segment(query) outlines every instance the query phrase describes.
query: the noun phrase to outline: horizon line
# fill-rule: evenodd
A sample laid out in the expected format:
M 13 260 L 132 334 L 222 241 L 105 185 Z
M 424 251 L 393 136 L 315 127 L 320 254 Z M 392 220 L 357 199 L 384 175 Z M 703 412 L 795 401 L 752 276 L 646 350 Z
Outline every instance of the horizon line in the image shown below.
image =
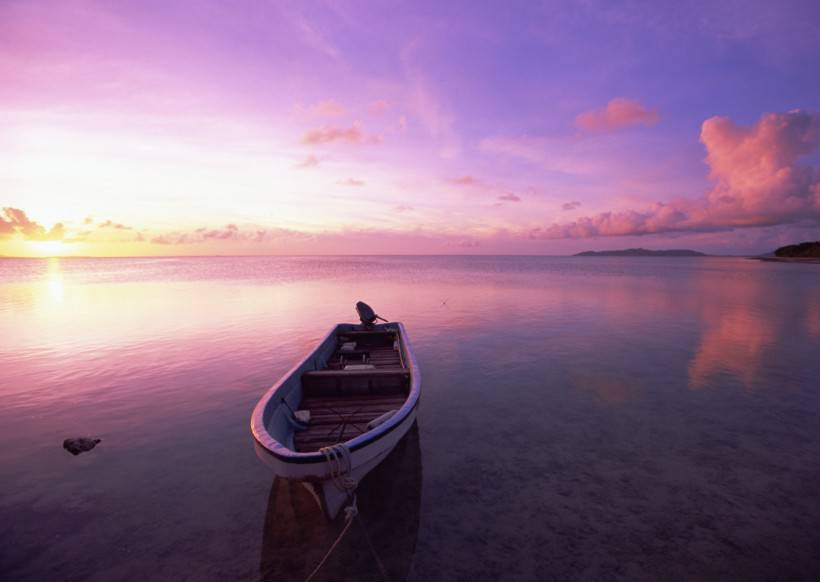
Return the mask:
M 587 251 L 582 251 L 578 253 L 568 254 L 503 253 L 456 253 L 452 254 L 440 253 L 381 253 L 377 254 L 359 253 L 337 253 L 333 254 L 325 253 L 295 254 L 229 254 L 225 255 L 215 254 L 179 255 L 54 255 L 34 256 L 0 255 L 0 259 L 29 259 L 33 260 L 54 259 L 158 259 L 165 258 L 170 259 L 193 258 L 255 258 L 298 257 L 576 257 Z M 690 258 L 717 257 L 752 258 L 762 256 L 761 254 L 721 254 L 703 253 L 702 257 L 674 257 L 656 257 L 660 258 Z M 679 249 L 645 249 L 659 252 Z M 609 252 L 616 252 L 627 249 L 616 249 Z

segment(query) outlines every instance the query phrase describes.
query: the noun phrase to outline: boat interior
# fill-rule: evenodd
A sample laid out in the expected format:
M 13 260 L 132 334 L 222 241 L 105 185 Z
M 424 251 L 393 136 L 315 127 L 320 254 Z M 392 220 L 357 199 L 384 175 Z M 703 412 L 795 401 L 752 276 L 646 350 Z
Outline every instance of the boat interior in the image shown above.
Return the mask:
M 390 329 L 341 331 L 337 334 L 335 348 L 322 369 L 304 371 L 301 377 L 302 401 L 294 416 L 301 422 L 294 435 L 294 443 L 296 452 L 309 452 L 357 437 L 384 422 L 404 404 L 410 390 L 410 372 L 405 362 L 399 331 Z

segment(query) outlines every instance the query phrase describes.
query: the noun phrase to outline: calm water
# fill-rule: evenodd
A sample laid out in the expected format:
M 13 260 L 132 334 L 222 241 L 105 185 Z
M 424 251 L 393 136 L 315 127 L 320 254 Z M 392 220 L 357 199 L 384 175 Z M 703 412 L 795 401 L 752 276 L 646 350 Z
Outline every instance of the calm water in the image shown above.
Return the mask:
M 275 480 L 254 456 L 248 426 L 250 412 L 263 391 L 336 322 L 353 320 L 355 300 L 367 300 L 383 315 L 406 322 L 424 375 L 418 427 L 359 488 L 364 529 L 355 526 L 326 566 L 321 579 L 379 580 L 368 539 L 392 578 L 419 580 L 662 580 L 817 580 L 820 572 L 820 267 L 724 259 L 584 258 L 235 258 L 0 261 L 0 579 L 7 580 L 302 580 L 334 538 L 340 524 L 326 524 L 301 489 Z M 98 436 L 103 442 L 89 453 L 74 458 L 60 447 L 64 437 Z

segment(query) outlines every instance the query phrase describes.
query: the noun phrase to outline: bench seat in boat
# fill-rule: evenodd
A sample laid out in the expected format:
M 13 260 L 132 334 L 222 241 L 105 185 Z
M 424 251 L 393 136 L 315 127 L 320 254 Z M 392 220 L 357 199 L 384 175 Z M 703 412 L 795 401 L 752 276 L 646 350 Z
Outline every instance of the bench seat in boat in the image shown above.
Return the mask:
M 301 376 L 303 394 L 303 398 L 326 396 L 352 396 L 376 394 L 406 394 L 407 387 L 410 377 L 409 371 L 401 368 L 390 369 L 380 368 L 359 370 L 325 370 L 307 371 Z

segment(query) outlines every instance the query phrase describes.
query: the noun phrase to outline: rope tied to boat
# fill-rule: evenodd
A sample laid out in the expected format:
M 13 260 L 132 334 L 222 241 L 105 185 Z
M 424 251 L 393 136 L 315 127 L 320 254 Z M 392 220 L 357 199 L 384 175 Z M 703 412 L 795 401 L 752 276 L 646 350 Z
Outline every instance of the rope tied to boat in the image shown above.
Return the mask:
M 358 516 L 357 498 L 356 495 L 353 495 L 351 503 L 344 510 L 346 520 L 351 520 L 357 516 Z
M 345 525 L 334 542 L 321 560 L 304 582 L 310 582 L 317 574 L 341 541 L 359 514 L 355 490 L 358 485 L 358 481 L 352 477 L 352 460 L 350 451 L 344 444 L 338 443 L 333 445 L 320 448 L 320 452 L 324 455 L 329 467 L 330 477 L 336 487 L 347 494 L 350 504 L 344 509 L 345 519 Z M 383 564 L 376 554 L 365 528 L 365 535 L 376 560 L 383 579 L 388 580 Z M 364 529 L 364 525 L 359 516 L 359 521 Z
M 338 489 L 345 492 L 349 495 L 356 489 L 358 482 L 352 475 L 352 459 L 350 450 L 343 443 L 338 443 L 333 445 L 320 448 L 320 452 L 324 455 L 329 467 L 331 480 Z

